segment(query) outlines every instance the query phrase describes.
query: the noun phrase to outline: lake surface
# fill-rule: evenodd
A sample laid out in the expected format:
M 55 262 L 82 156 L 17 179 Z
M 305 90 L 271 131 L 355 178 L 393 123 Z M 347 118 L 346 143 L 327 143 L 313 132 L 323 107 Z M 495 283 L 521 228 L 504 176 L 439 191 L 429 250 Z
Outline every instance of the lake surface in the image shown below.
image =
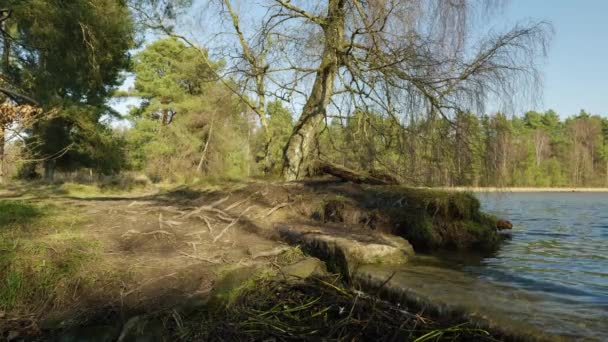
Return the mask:
M 512 239 L 505 244 L 495 256 L 472 264 L 463 264 L 464 271 L 491 283 L 519 290 L 534 299 L 533 314 L 522 313 L 523 318 L 547 331 L 568 336 L 594 338 L 600 340 L 608 340 L 608 193 L 481 193 L 476 195 L 481 201 L 483 210 L 513 221 Z

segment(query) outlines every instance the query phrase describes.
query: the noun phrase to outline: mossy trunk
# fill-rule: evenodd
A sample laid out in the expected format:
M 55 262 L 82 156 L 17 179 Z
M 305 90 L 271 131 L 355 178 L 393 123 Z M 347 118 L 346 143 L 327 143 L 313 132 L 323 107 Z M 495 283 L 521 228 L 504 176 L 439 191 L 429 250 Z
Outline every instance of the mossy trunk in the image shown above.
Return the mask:
M 327 106 L 333 94 L 334 83 L 340 62 L 340 57 L 345 28 L 345 0 L 329 0 L 327 15 L 322 26 L 324 33 L 324 48 L 320 65 L 310 94 L 285 148 L 283 159 L 283 177 L 288 181 L 298 180 L 302 178 L 307 165 L 310 161 L 309 157 L 315 145 L 320 128 L 325 116 Z

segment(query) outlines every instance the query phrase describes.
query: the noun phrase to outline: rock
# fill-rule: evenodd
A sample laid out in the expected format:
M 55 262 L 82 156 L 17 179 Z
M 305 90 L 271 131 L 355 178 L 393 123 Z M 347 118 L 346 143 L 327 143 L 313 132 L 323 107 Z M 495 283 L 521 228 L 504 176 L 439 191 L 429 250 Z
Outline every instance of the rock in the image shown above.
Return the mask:
M 317 257 L 326 262 L 329 269 L 335 272 L 339 272 L 348 278 L 360 265 L 371 264 L 401 264 L 406 263 L 410 254 L 414 251 L 405 239 L 390 238 L 386 235 L 372 234 L 361 234 L 318 226 L 298 225 L 289 225 L 283 224 L 278 226 L 279 235 L 290 243 L 299 245 L 309 254 Z
M 509 221 L 507 220 L 501 219 L 497 221 L 496 226 L 497 230 L 509 230 L 513 228 L 513 224 Z
M 380 238 L 386 243 L 394 247 L 398 248 L 408 256 L 414 256 L 415 252 L 413 247 L 409 241 L 399 236 L 389 234 L 379 233 L 378 236 Z
M 325 264 L 320 260 L 316 258 L 306 258 L 296 263 L 284 267 L 280 269 L 280 274 L 285 277 L 286 280 L 291 280 L 296 279 L 296 280 L 308 278 L 312 276 L 321 276 L 327 273 Z

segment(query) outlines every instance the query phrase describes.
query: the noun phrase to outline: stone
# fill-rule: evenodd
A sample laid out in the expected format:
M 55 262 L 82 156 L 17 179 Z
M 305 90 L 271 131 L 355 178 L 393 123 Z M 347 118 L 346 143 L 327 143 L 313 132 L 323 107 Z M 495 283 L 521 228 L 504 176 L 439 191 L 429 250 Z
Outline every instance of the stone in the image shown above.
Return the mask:
M 295 225 L 282 224 L 277 227 L 281 237 L 290 243 L 300 245 L 305 252 L 326 262 L 329 269 L 335 272 L 339 272 L 348 277 L 361 265 L 370 264 L 380 264 L 395 265 L 407 263 L 409 255 L 413 254 L 413 250 L 407 241 L 403 239 L 393 239 L 386 236 L 371 233 L 367 234 L 339 230 L 326 227 L 305 225 L 301 224 Z
M 327 273 L 325 264 L 320 260 L 316 258 L 306 258 L 294 264 L 282 267 L 280 271 L 280 275 L 284 276 L 286 280 L 301 279 L 305 279 L 314 276 L 322 276 Z

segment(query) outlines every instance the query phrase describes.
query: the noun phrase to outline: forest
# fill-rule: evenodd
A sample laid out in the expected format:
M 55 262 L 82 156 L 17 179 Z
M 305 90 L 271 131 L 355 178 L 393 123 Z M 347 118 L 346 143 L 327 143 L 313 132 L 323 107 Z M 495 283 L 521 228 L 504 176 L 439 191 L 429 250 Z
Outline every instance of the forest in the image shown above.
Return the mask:
M 270 18 L 259 27 L 241 28 L 237 11 L 229 2 L 210 2 L 207 9 L 220 11 L 220 31 L 234 38 L 208 48 L 179 33 L 177 26 L 191 4 L 169 1 L 103 1 L 97 6 L 82 0 L 65 7 L 54 1 L 8 2 L 2 10 L 2 139 L 0 177 L 4 183 L 19 179 L 70 180 L 96 180 L 115 175 L 140 174 L 154 181 L 185 182 L 207 178 L 244 179 L 250 177 L 297 179 L 315 173 L 312 161 L 319 159 L 362 172 L 388 174 L 405 184 L 417 186 L 484 186 L 595 187 L 608 185 L 608 124 L 605 118 L 584 112 L 564 118 L 573 113 L 537 112 L 488 113 L 482 105 L 500 95 L 509 101 L 518 95 L 516 87 L 535 92 L 537 77 L 532 61 L 541 57 L 551 28 L 542 22 L 519 26 L 501 36 L 487 36 L 469 60 L 461 59 L 464 46 L 440 53 L 435 39 L 463 42 L 464 36 L 454 36 L 445 28 L 409 43 L 424 46 L 403 61 L 396 59 L 399 49 L 409 49 L 385 37 L 364 48 L 365 32 L 352 31 L 351 60 L 338 61 L 338 78 L 325 80 L 308 61 L 298 65 L 290 56 L 315 50 L 299 43 L 321 34 L 318 18 L 280 0 L 266 10 L 310 29 L 304 36 L 281 36 L 279 26 L 289 22 Z M 422 59 L 436 60 L 434 67 L 420 67 L 418 76 L 373 63 L 413 63 Z M 334 96 L 315 98 L 317 81 L 332 82 Z M 119 114 L 115 105 L 122 102 L 137 103 Z M 323 109 L 317 114 L 312 102 L 321 100 Z M 333 58 L 329 44 L 327 54 L 309 59 Z M 431 21 L 434 9 L 420 9 Z M 364 15 L 361 3 L 354 11 Z M 216 52 L 235 50 L 237 55 Z M 518 69 L 508 65 L 520 61 Z M 384 14 L 386 23 L 394 18 Z M 64 23 L 65 16 L 75 19 Z

